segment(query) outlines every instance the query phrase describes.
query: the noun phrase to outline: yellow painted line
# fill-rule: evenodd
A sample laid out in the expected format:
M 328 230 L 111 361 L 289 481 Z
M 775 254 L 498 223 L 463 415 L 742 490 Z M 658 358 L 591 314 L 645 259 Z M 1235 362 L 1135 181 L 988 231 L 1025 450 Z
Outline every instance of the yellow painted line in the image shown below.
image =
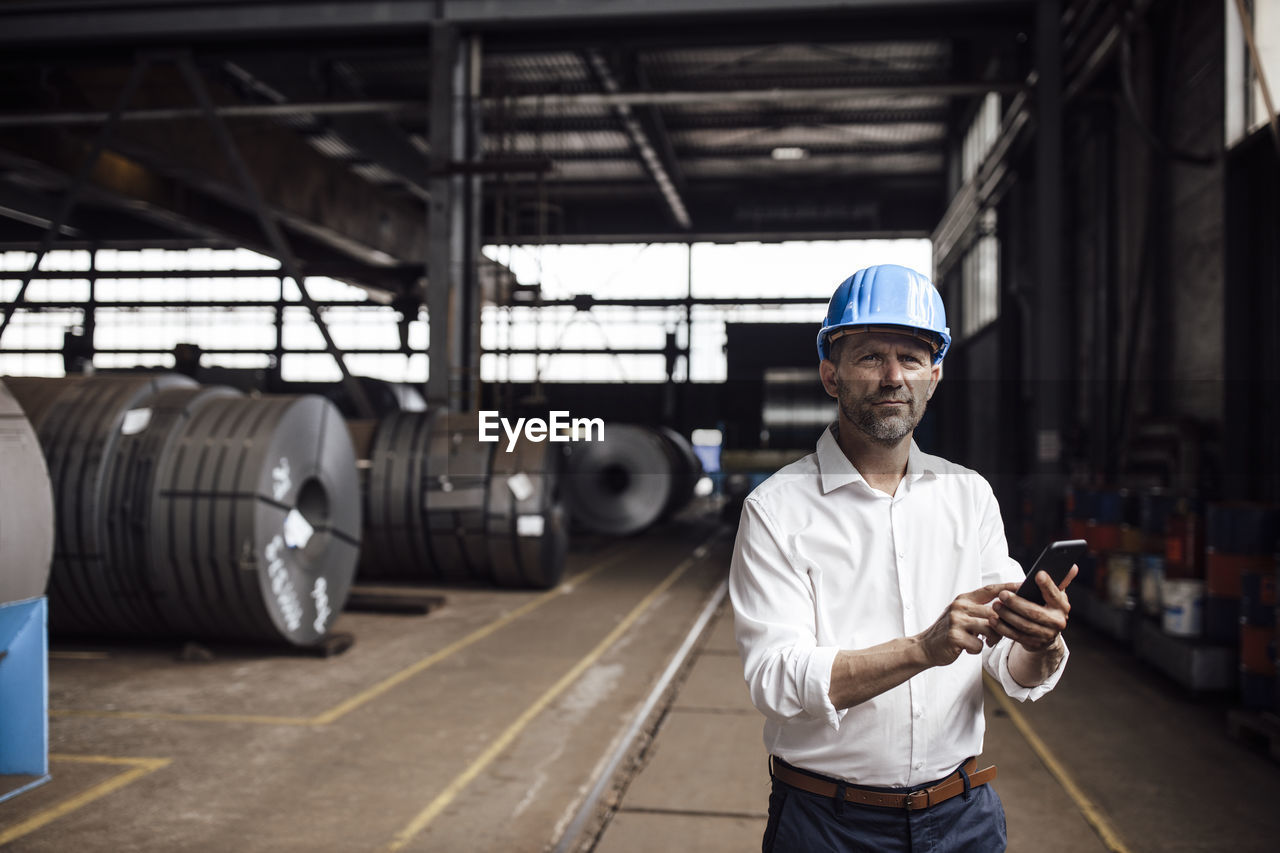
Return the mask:
M 710 542 L 719 536 L 717 532 L 682 561 L 652 590 L 590 651 L 554 684 L 540 696 L 510 725 L 460 774 L 395 836 L 385 849 L 389 851 L 400 850 L 425 828 L 518 737 L 520 733 L 562 693 L 577 680 L 639 619 L 641 615 L 687 571 L 708 553 Z
M 315 726 L 315 717 L 297 717 L 262 715 L 133 711 L 110 711 L 63 709 L 50 710 L 50 716 L 60 718 L 100 718 L 136 720 L 219 723 L 240 723 L 291 726 Z
M 167 758 L 136 758 L 51 754 L 50 761 L 57 762 L 103 764 L 128 767 L 129 769 L 79 794 L 36 814 L 22 822 L 0 831 L 0 845 L 6 844 L 31 833 L 68 814 L 129 784 L 146 775 L 169 765 L 172 760 Z
M 383 694 L 412 677 L 467 647 L 491 635 L 497 631 L 589 579 L 630 553 L 632 549 L 627 549 L 601 561 L 573 578 L 569 586 L 548 591 L 496 620 L 346 700 L 314 718 L 314 725 L 329 724 Z
M 1066 769 L 1026 720 L 1016 703 L 1006 695 L 1002 687 L 989 676 L 985 676 L 990 693 L 1001 708 L 1005 712 L 1036 755 L 1073 801 L 1085 819 L 1098 835 L 1111 853 L 1131 853 L 1128 848 L 1097 805 L 1086 795 Z
M 102 660 L 109 659 L 109 653 L 100 651 L 80 651 L 58 650 L 52 650 L 48 652 L 48 659 L 80 660 Z
M 473 632 L 347 699 L 326 711 L 311 717 L 238 714 L 211 714 L 167 712 L 54 709 L 50 711 L 50 717 L 67 718 L 81 717 L 139 720 L 273 725 L 284 726 L 315 726 L 328 725 L 456 653 L 490 636 L 499 630 L 585 582 L 631 553 L 635 549 L 628 546 L 568 579 L 564 584 L 546 592 Z

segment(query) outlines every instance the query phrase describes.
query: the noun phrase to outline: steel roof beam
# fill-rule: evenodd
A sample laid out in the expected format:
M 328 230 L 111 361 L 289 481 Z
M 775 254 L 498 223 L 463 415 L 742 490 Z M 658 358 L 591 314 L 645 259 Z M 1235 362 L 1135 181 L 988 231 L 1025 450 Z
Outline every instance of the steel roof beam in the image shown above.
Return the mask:
M 179 40 L 294 38 L 384 34 L 401 35 L 408 31 L 424 32 L 430 25 L 443 23 L 475 28 L 516 28 L 537 24 L 625 23 L 657 19 L 734 18 L 793 19 L 798 15 L 893 15 L 901 17 L 941 11 L 963 12 L 1026 7 L 1028 0 L 977 2 L 973 0 L 668 0 L 602 3 L 597 0 L 441 0 L 432 4 L 414 0 L 326 0 L 229 3 L 224 0 L 193 0 L 181 3 L 119 2 L 106 4 L 92 0 L 33 0 L 0 4 L 0 44 L 28 47 L 44 43 Z
M 0 183 L 0 218 L 10 219 L 45 231 L 53 225 L 57 215 L 55 201 L 44 194 L 28 190 L 5 183 Z M 62 237 L 73 239 L 82 236 L 83 232 L 77 225 L 75 218 L 70 216 L 61 224 L 59 232 Z
M 963 82 L 918 80 L 888 85 L 878 84 L 814 88 L 775 87 L 764 89 L 718 91 L 712 90 L 586 93 L 548 93 L 508 95 L 501 98 L 489 97 L 482 100 L 485 108 L 524 109 L 540 111 L 564 107 L 671 106 L 693 106 L 713 104 L 778 103 L 794 104 L 805 101 L 824 101 L 863 96 L 881 96 L 888 97 L 929 94 L 950 97 L 980 96 L 992 92 L 1010 95 L 1024 89 L 1022 83 L 1008 80 Z
M 391 172 L 421 199 L 426 200 L 429 194 L 425 185 L 428 168 L 427 158 L 413 145 L 406 133 L 387 116 L 385 110 L 377 110 L 358 117 L 350 112 L 334 112 L 325 117 L 324 125 L 357 152 Z M 278 103 L 273 106 L 287 105 L 290 101 L 321 101 L 323 96 L 316 81 L 293 74 L 285 64 L 266 58 L 226 62 L 225 66 L 231 74 Z M 427 108 L 425 102 L 418 107 L 424 115 Z
M 855 97 L 878 96 L 936 95 L 946 97 L 980 96 L 992 92 L 1008 94 L 1024 90 L 1023 84 L 1010 81 L 978 81 L 968 82 L 918 81 L 909 83 L 815 88 L 774 87 L 767 89 L 716 91 L 712 90 L 578 93 L 532 93 L 480 98 L 480 106 L 488 110 L 524 109 L 542 116 L 549 109 L 568 107 L 616 108 L 622 106 L 690 106 L 755 103 L 764 105 L 830 101 Z M 222 119 L 258 119 L 305 115 L 324 116 L 351 116 L 381 113 L 423 113 L 430 105 L 424 100 L 313 101 L 291 103 L 222 105 L 215 110 Z M 108 111 L 85 110 L 0 113 L 0 127 L 20 127 L 101 124 L 107 120 Z M 164 122 L 203 117 L 198 109 L 189 107 L 130 109 L 120 115 L 121 123 Z
M 676 182 L 680 179 L 668 139 L 666 143 L 667 158 L 663 157 L 629 105 L 618 103 L 611 106 L 645 167 L 657 185 L 673 219 L 681 228 L 688 229 L 692 227 L 692 221 Z M 590 70 L 608 94 L 618 94 L 621 87 L 608 63 L 596 49 L 585 52 L 585 60 Z

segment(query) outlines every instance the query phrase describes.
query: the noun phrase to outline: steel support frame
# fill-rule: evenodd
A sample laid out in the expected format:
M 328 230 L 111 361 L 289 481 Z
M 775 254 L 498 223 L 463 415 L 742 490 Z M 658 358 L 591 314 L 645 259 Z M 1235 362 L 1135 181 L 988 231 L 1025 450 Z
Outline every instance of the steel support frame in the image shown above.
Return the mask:
M 727 103 L 771 105 L 811 101 L 836 101 L 859 96 L 934 95 L 949 97 L 977 96 L 992 91 L 1008 94 L 1024 90 L 1023 84 L 1010 81 L 978 81 L 968 82 L 919 80 L 897 84 L 872 84 L 815 88 L 778 87 L 723 91 L 620 91 L 565 93 L 526 93 L 476 99 L 476 104 L 485 110 L 524 110 L 540 115 L 553 108 L 611 108 L 687 106 Z M 215 107 L 219 117 L 230 120 L 256 120 L 297 116 L 342 117 L 403 114 L 430 108 L 429 104 L 416 100 L 331 101 L 313 100 L 273 104 L 232 104 Z M 111 115 L 110 111 L 95 110 L 39 111 L 0 113 L 0 128 L 103 124 Z M 193 106 L 131 109 L 117 117 L 126 122 L 166 122 L 204 117 L 203 111 Z
M 616 25 L 647 19 L 739 18 L 750 14 L 775 19 L 806 14 L 913 14 L 925 8 L 931 12 L 972 8 L 975 0 L 800 0 L 786 5 L 774 0 L 652 0 L 646 3 L 600 2 L 596 0 L 558 0 L 544 3 L 527 0 L 438 0 L 429 4 L 416 0 L 301 0 L 229 4 L 212 0 L 176 3 L 128 3 L 112 9 L 87 0 L 78 4 L 58 4 L 58 9 L 39 2 L 10 2 L 0 16 L 0 44 L 35 45 L 70 41 L 89 42 L 222 39 L 311 38 L 358 33 L 363 36 L 398 34 L 440 24 L 457 27 L 492 28 L 571 23 L 580 25 L 594 22 Z M 1030 0 L 993 0 L 986 5 L 994 9 L 1023 7 Z
M 328 115 L 323 125 L 343 140 L 361 155 L 382 166 L 403 182 L 409 190 L 421 199 L 426 200 L 425 176 L 428 166 L 426 158 L 414 147 L 407 133 L 390 119 L 384 110 L 363 116 L 337 113 Z M 261 91 L 265 90 L 278 105 L 300 100 L 318 100 L 322 94 L 316 81 L 298 78 L 287 63 L 273 57 L 224 61 L 223 65 L 231 73 L 244 79 Z M 361 93 L 349 91 L 347 97 L 358 97 Z M 348 80 L 347 89 L 353 86 Z
M 43 259 L 61 234 L 62 230 L 114 130 L 119 117 L 125 111 L 132 100 L 150 63 L 149 59 L 141 56 L 131 68 L 113 109 L 91 145 L 90 149 L 62 199 L 40 242 L 29 270 L 22 275 L 20 287 L 12 301 L 5 304 L 0 324 L 0 340 L 9 325 L 17 306 L 24 300 L 31 281 L 38 277 L 38 269 Z
M 1050 541 L 1061 527 L 1062 509 L 1060 503 L 1064 482 L 1063 438 L 1067 425 L 1070 371 L 1074 362 L 1072 342 L 1067 333 L 1072 306 L 1062 275 L 1063 253 L 1063 118 L 1064 92 L 1061 28 L 1061 0 L 1038 0 L 1036 24 L 1036 51 L 1037 61 L 1035 161 L 1036 187 L 1036 279 L 1032 295 L 1031 336 L 1029 345 L 1033 435 L 1032 462 L 1033 525 L 1038 543 Z
M 188 53 L 178 53 L 171 57 L 203 111 L 206 120 L 235 175 L 266 237 L 282 266 L 282 273 L 294 280 L 299 292 L 300 298 L 309 311 L 325 344 L 325 350 L 332 356 L 340 371 L 343 384 L 361 417 L 372 418 L 375 412 L 362 386 L 350 372 L 341 351 L 334 341 L 322 316 L 318 305 L 309 293 L 299 265 L 275 216 L 267 205 L 253 177 L 225 123 L 217 114 L 216 108 L 202 77 Z
M 674 158 L 665 158 L 640 122 L 629 104 L 620 102 L 612 104 L 612 110 L 635 149 L 646 171 L 650 174 L 661 193 L 670 215 L 675 224 L 686 231 L 692 229 L 692 221 L 677 183 L 679 179 Z M 614 95 L 620 94 L 622 90 L 613 70 L 599 50 L 592 49 L 585 52 L 584 59 L 590 71 L 607 94 Z M 670 144 L 664 146 L 669 153 Z
M 478 36 L 461 34 L 455 26 L 439 23 L 432 26 L 429 134 L 431 169 L 428 185 L 428 274 L 425 298 L 429 324 L 429 369 L 426 390 L 427 405 L 457 411 L 469 411 L 478 395 L 479 293 L 475 259 L 480 251 L 481 178 L 478 174 L 462 174 L 452 166 L 477 160 L 479 140 L 479 112 L 475 107 L 479 93 L 480 47 Z

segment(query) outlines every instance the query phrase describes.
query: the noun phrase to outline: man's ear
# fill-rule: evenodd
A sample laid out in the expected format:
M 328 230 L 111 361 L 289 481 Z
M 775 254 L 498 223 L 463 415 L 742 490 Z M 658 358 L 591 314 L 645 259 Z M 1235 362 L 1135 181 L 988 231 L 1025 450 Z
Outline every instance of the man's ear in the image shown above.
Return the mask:
M 824 359 L 820 362 L 819 369 L 820 378 L 827 394 L 833 398 L 838 399 L 838 389 L 835 376 L 837 369 L 835 364 L 829 359 Z
M 932 365 L 931 372 L 931 376 L 929 388 L 927 394 L 926 400 L 931 400 L 938 384 L 941 380 L 943 371 L 942 362 L 937 362 Z

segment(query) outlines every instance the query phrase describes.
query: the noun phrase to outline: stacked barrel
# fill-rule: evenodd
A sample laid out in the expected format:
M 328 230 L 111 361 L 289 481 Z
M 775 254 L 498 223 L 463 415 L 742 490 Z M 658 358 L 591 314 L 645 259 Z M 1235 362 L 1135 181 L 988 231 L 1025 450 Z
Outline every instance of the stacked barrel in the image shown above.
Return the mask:
M 1088 558 L 1081 563 L 1077 584 L 1080 590 L 1090 590 L 1097 599 L 1126 610 L 1133 610 L 1136 604 L 1137 576 L 1134 554 L 1136 539 L 1132 522 L 1134 514 L 1133 496 L 1127 490 L 1073 489 L 1068 492 L 1067 506 L 1069 538 L 1082 539 L 1089 543 Z
M 1280 530 L 1280 507 L 1262 504 L 1222 503 L 1209 505 L 1206 514 L 1206 635 L 1212 642 L 1239 645 L 1241 700 L 1246 707 L 1261 708 L 1273 707 L 1276 689 L 1275 557 Z
M 1112 609 L 1137 613 L 1160 622 L 1163 632 L 1172 636 L 1195 638 L 1203 634 L 1204 588 L 1203 556 L 1194 502 L 1154 487 L 1139 490 L 1074 488 L 1068 491 L 1067 502 L 1069 537 L 1088 540 L 1091 554 L 1082 562 L 1078 586 Z
M 53 482 L 57 513 L 55 544 L 48 588 L 51 630 L 56 634 L 237 640 L 309 646 L 323 639 L 345 603 L 354 574 L 360 539 L 360 509 L 354 451 L 337 409 L 321 397 L 247 397 L 231 389 L 201 386 L 177 374 L 129 374 L 61 379 L 9 379 L 9 387 L 31 417 Z
M 1189 638 L 1199 638 L 1204 630 L 1205 601 L 1203 519 L 1196 502 L 1186 498 L 1180 498 L 1170 507 L 1165 524 L 1165 541 L 1163 575 L 1160 594 L 1163 631 L 1170 636 Z

